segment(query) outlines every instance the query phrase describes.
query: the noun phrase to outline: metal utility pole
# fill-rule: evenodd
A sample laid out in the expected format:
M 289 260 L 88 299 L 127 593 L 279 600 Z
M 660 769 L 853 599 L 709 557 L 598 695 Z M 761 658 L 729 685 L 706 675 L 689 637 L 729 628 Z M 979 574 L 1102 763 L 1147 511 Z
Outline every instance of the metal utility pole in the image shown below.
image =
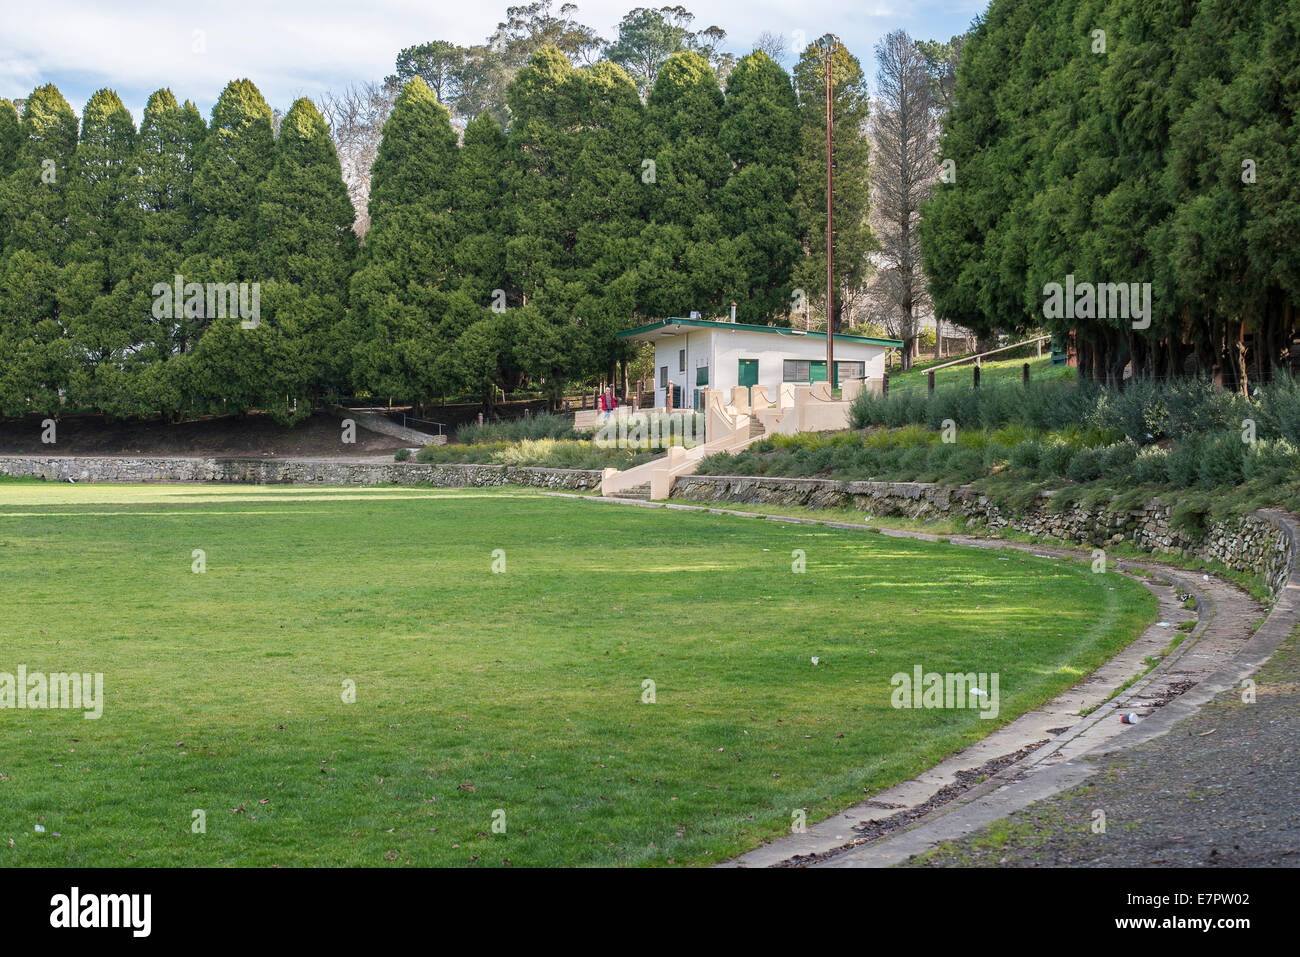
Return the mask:
M 826 337 L 827 353 L 827 383 L 833 388 L 836 380 L 834 362 L 834 301 L 833 278 L 833 147 L 832 142 L 833 120 L 832 95 L 832 76 L 833 56 L 839 41 L 832 37 L 825 51 L 826 116 L 826 159 L 827 267 L 826 285 L 827 331 Z

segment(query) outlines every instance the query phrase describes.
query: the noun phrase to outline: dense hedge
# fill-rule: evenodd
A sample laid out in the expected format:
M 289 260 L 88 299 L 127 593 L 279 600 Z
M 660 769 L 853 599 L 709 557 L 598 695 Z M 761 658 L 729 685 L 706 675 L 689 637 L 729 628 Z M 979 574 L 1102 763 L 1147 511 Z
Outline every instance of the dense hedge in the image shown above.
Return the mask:
M 793 263 L 803 253 L 796 214 L 801 117 L 791 76 L 757 50 L 734 63 L 725 94 L 711 65 L 696 52 L 677 52 L 664 64 L 645 104 L 624 70 L 606 61 L 580 70 L 549 45 L 535 52 L 509 83 L 510 131 L 484 113 L 460 132 L 424 80 L 414 76 L 400 90 L 384 128 L 369 183 L 369 232 L 360 248 L 352 229 L 354 214 L 326 122 L 311 101 L 300 98 L 276 126 L 271 108 L 249 79 L 230 82 L 206 122 L 195 107 L 162 89 L 150 97 L 139 129 L 115 92 L 101 89 L 87 103 L 81 122 L 53 84 L 32 91 L 19 116 L 10 100 L 0 104 L 0 416 L 54 415 L 72 407 L 132 418 L 266 410 L 283 420 L 302 418 L 324 399 L 348 394 L 424 402 L 454 394 L 490 398 L 531 384 L 556 401 L 567 384 L 609 374 L 632 350 L 614 334 L 643 316 L 692 309 L 720 317 L 736 299 L 741 320 L 763 322 L 788 312 Z M 237 291 L 229 304 L 212 287 Z
M 992 0 L 966 40 L 942 143 L 942 159 L 952 173 L 921 209 L 921 247 L 936 313 L 981 333 L 1046 325 L 1055 333 L 1076 332 L 1081 375 L 1117 384 L 1127 363 L 1142 377 L 1183 376 L 1190 362 L 1204 372 L 1218 366 L 1243 385 L 1283 358 L 1296 331 L 1296 305 L 1300 300 L 1300 246 L 1291 240 L 1300 225 L 1300 120 L 1300 7 L 1292 0 L 1178 0 Z M 1049 284 L 1065 285 L 1070 275 L 1079 284 L 1150 284 L 1147 316 L 1104 316 L 1096 307 L 1058 312 L 1047 307 Z M 1244 339 L 1261 366 L 1247 369 L 1237 344 Z
M 1291 487 L 1300 483 L 1300 381 L 1281 372 L 1273 383 L 1259 388 L 1252 402 L 1199 380 L 1134 384 L 1121 393 L 1085 385 L 955 387 L 924 393 L 860 397 L 851 409 L 855 431 L 770 437 L 737 454 L 711 456 L 701 464 L 701 473 L 831 477 L 848 480 L 882 480 L 963 483 L 994 477 L 1027 485 L 1103 482 L 1116 489 L 1134 485 L 1225 490 L 1246 483 Z

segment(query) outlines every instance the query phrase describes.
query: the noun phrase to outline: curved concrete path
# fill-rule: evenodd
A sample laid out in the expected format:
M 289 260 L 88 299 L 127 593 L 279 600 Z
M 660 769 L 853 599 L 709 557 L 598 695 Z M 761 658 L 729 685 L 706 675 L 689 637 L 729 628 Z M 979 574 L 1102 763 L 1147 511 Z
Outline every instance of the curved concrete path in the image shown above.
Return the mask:
M 1295 558 L 1300 532 L 1294 520 L 1278 512 L 1270 515 L 1286 529 L 1293 546 L 1288 580 L 1264 623 L 1255 631 L 1260 607 L 1237 587 L 1206 575 L 1160 566 L 1176 587 L 1198 595 L 1198 613 L 1204 617 L 1206 600 L 1213 604 L 1209 622 L 1203 622 L 1169 657 L 1109 706 L 1109 723 L 1102 708 L 1061 735 L 1061 747 L 1044 747 L 919 819 L 916 826 L 811 862 L 815 866 L 868 867 L 898 864 L 934 848 L 941 842 L 959 841 L 1015 812 L 1090 780 L 1100 769 L 1099 760 L 1129 751 L 1163 736 L 1222 694 L 1239 694 L 1242 682 L 1258 670 L 1295 630 L 1300 611 L 1300 571 Z M 1131 711 L 1145 716 L 1138 725 L 1121 724 L 1117 715 Z M 1157 709 L 1151 706 L 1169 691 L 1180 691 Z M 1294 819 L 1293 801 L 1281 804 L 1280 811 Z M 1176 753 L 1167 753 L 1166 767 L 1184 760 Z M 1137 858 L 1122 863 L 1155 864 L 1156 860 Z M 1153 796 L 1158 801 L 1169 800 L 1167 794 Z

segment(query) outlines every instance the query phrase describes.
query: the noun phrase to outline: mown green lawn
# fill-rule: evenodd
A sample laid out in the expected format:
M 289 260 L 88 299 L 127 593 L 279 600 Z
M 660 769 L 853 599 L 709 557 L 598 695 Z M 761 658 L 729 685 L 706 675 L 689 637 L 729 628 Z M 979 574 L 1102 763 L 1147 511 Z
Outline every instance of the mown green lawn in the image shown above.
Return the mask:
M 1066 687 L 1129 641 L 1154 613 L 1154 601 L 1137 583 L 1078 564 L 754 519 L 606 505 L 517 491 L 50 485 L 0 482 L 0 672 L 103 672 L 106 702 L 99 721 L 72 711 L 0 710 L 0 865 L 522 865 L 697 864 L 720 860 L 789 830 L 793 809 L 807 808 L 810 823 L 914 774 Z M 892 709 L 890 676 L 919 664 L 926 670 L 1000 673 L 1001 717 L 993 723 L 970 711 Z M 807 573 L 791 572 L 793 549 L 806 552 Z M 194 548 L 206 551 L 206 572 L 192 572 Z M 493 550 L 504 549 L 505 573 L 492 573 Z M 193 811 L 206 812 L 206 833 L 193 833 Z M 643 703 L 643 681 L 655 681 L 655 703 Z M 344 682 L 355 682 L 355 703 L 344 702 Z
M 1000 360 L 985 360 L 981 366 L 981 385 L 1022 380 L 1024 362 L 1030 365 L 1031 382 L 1056 381 L 1074 382 L 1077 378 L 1077 369 L 1069 366 L 1052 366 L 1050 352 L 1039 358 L 1019 358 Z M 915 371 L 890 373 L 889 388 L 891 392 L 928 390 L 928 370 L 923 369 Z M 935 371 L 936 389 L 956 384 L 971 386 L 973 382 L 973 363 L 964 364 Z

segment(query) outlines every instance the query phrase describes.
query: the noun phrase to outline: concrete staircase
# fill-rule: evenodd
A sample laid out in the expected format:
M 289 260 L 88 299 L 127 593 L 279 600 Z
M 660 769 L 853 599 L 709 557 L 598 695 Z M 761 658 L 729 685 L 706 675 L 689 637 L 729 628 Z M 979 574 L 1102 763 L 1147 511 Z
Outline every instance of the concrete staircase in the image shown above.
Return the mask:
M 719 452 L 737 452 L 768 433 L 758 416 L 750 415 L 748 402 L 742 403 L 744 410 L 724 404 L 720 393 L 710 393 L 708 397 L 708 442 L 688 448 L 680 445 L 669 447 L 666 455 L 623 471 L 611 468 L 603 469 L 601 489 L 603 496 L 642 498 L 652 500 L 668 498 L 675 477 L 693 473 L 703 458 Z
M 631 499 L 650 501 L 651 497 L 651 487 L 649 483 L 645 483 L 616 493 L 617 497 Z

